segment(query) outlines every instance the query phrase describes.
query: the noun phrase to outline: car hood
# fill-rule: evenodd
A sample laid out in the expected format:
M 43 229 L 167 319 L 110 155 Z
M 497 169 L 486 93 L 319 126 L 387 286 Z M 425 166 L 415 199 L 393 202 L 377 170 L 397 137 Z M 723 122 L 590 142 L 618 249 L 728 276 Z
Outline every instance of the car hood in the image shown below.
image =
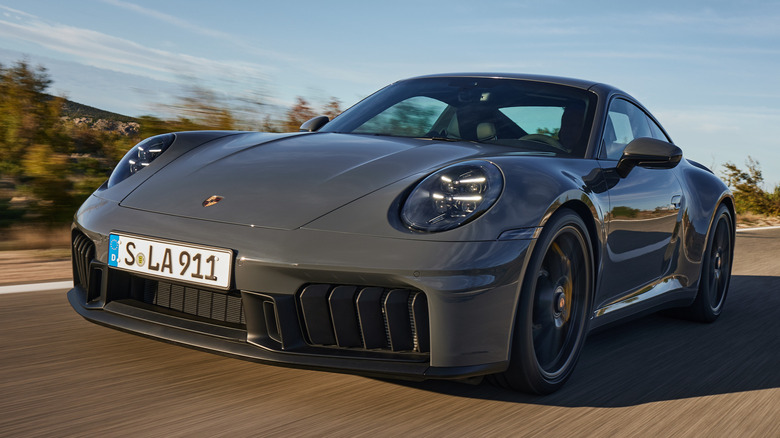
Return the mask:
M 296 229 L 344 205 L 406 177 L 436 168 L 453 161 L 484 153 L 482 146 L 469 143 L 450 143 L 418 139 L 330 133 L 303 134 L 269 140 L 257 134 L 248 133 L 225 138 L 194 149 L 166 166 L 144 182 L 120 203 L 124 207 L 199 219 L 282 229 Z M 204 201 L 213 196 L 221 197 L 220 202 L 204 208 Z

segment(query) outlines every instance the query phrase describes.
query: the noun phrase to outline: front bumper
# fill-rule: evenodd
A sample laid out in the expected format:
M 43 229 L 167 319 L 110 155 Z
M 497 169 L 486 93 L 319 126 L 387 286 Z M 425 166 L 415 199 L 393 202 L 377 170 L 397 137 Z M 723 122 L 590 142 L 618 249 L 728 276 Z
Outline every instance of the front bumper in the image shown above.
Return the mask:
M 460 378 L 500 372 L 506 369 L 519 292 L 518 286 L 533 240 L 449 242 L 386 238 L 311 230 L 274 230 L 174 217 L 119 207 L 112 202 L 93 197 L 81 209 L 74 224 L 74 233 L 81 233 L 94 243 L 94 251 L 82 265 L 87 264 L 87 281 L 80 282 L 67 294 L 71 305 L 83 317 L 98 324 L 165 341 L 269 364 L 410 379 L 439 378 Z M 124 291 L 128 274 L 106 266 L 108 235 L 113 230 L 229 248 L 235 251 L 233 290 L 243 304 L 243 324 L 220 324 L 135 302 Z M 302 287 L 319 283 L 408 289 L 423 293 L 427 300 L 430 345 L 429 352 L 399 352 L 332 348 L 311 343 L 302 320 L 298 301 Z M 269 335 L 267 305 L 270 301 L 279 331 L 276 336 Z
M 68 299 L 72 307 L 84 318 L 94 323 L 134 334 L 210 352 L 271 365 L 365 375 L 367 376 L 400 378 L 409 380 L 462 378 L 500 372 L 506 369 L 507 363 L 501 362 L 467 366 L 431 367 L 427 361 L 413 361 L 352 357 L 321 354 L 299 353 L 288 351 L 276 351 L 246 341 L 246 335 L 232 338 L 221 332 L 221 336 L 214 333 L 214 328 L 187 321 L 187 326 L 173 322 L 164 315 L 146 311 L 117 303 L 110 303 L 101 309 L 85 307 L 86 292 L 83 288 L 77 287 L 68 292 Z

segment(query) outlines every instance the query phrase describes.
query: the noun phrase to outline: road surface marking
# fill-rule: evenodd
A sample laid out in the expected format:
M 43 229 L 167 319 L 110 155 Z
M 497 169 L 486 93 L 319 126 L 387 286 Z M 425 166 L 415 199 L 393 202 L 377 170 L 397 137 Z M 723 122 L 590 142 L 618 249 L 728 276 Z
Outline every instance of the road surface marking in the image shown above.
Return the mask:
M 60 281 L 58 282 L 53 282 L 29 284 L 5 286 L 0 286 L 0 294 L 21 293 L 28 292 L 43 291 L 61 289 L 69 289 L 73 287 L 73 281 Z
M 747 231 L 754 231 L 772 229 L 780 229 L 780 226 L 765 226 L 763 227 L 742 228 L 737 228 L 736 232 Z

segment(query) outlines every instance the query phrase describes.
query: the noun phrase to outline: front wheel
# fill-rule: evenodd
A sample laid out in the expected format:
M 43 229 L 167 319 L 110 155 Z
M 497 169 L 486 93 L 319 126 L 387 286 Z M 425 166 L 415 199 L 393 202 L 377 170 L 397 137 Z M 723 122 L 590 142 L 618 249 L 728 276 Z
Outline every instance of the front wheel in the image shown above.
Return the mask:
M 520 391 L 539 394 L 549 394 L 559 389 L 572 373 L 585 339 L 593 286 L 592 248 L 586 232 L 586 226 L 580 217 L 572 211 L 564 210 L 555 214 L 546 225 L 536 244 L 523 281 L 513 336 L 510 365 L 507 371 L 494 377 L 494 381 L 503 386 Z

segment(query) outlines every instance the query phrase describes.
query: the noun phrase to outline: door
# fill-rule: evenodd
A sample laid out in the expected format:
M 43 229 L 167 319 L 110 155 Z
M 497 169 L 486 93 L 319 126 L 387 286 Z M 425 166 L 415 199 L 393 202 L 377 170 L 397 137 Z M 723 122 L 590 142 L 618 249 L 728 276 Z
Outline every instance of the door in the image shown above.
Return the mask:
M 667 275 L 671 270 L 672 255 L 676 244 L 682 191 L 674 170 L 636 167 L 624 178 L 620 178 L 615 171 L 615 167 L 627 143 L 637 137 L 652 137 L 668 141 L 652 119 L 647 116 L 640 108 L 623 99 L 614 99 L 610 106 L 602 143 L 600 162 L 609 180 L 609 213 L 607 221 L 607 240 L 599 291 L 594 304 L 598 307 L 622 297 L 638 287 L 652 282 Z

